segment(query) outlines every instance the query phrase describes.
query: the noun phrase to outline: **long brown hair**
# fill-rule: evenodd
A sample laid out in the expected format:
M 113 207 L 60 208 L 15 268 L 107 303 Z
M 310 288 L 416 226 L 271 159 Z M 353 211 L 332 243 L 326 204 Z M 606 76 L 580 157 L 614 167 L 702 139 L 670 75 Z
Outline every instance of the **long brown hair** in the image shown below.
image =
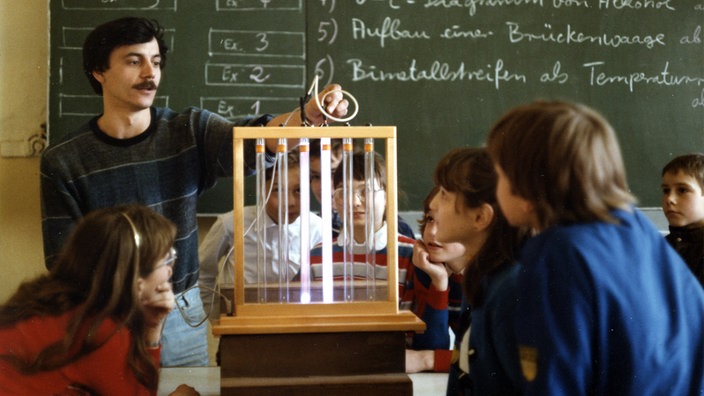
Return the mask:
M 458 148 L 452 150 L 440 160 L 435 170 L 434 179 L 436 186 L 440 186 L 449 192 L 458 193 L 462 198 L 461 202 L 469 208 L 476 208 L 484 204 L 490 205 L 493 209 L 494 214 L 487 238 L 480 250 L 467 264 L 463 273 L 463 289 L 468 302 L 472 305 L 477 305 L 481 304 L 484 292 L 481 279 L 503 266 L 513 264 L 517 258 L 517 254 L 526 234 L 523 230 L 510 226 L 500 210 L 496 197 L 497 177 L 490 158 L 486 150 L 481 148 Z
M 172 247 L 176 233 L 176 227 L 171 221 L 142 205 L 124 205 L 94 211 L 85 216 L 76 227 L 49 273 L 23 283 L 19 288 L 0 309 L 0 327 L 8 327 L 32 317 L 55 316 L 74 310 L 64 338 L 46 347 L 31 361 L 25 361 L 11 355 L 0 355 L 23 373 L 28 374 L 52 370 L 69 364 L 99 348 L 108 339 L 96 337 L 97 331 L 106 320 L 114 320 L 121 327 L 127 327 L 132 335 L 132 343 L 128 356 L 128 362 L 138 380 L 151 390 L 158 387 L 158 371 L 146 347 L 144 317 L 137 293 L 137 280 L 148 276 L 159 261 Z

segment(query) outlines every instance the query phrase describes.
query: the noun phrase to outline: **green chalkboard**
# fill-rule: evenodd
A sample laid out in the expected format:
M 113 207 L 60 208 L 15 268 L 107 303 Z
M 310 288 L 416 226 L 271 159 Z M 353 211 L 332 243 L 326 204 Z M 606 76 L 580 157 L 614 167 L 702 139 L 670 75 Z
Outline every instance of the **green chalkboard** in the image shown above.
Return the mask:
M 598 109 L 612 122 L 619 136 L 632 189 L 642 206 L 659 206 L 660 169 L 672 156 L 704 149 L 704 0 L 414 0 L 104 0 L 51 0 L 50 141 L 76 127 L 91 115 L 100 112 L 101 100 L 91 93 L 80 69 L 80 48 L 84 35 L 96 24 L 125 15 L 141 15 L 156 18 L 166 27 L 172 50 L 156 104 L 180 109 L 193 104 L 232 117 L 261 112 L 278 113 L 293 109 L 316 73 L 324 82 L 339 82 L 360 101 L 359 113 L 352 125 L 397 125 L 399 187 L 407 196 L 399 202 L 401 210 L 417 210 L 432 184 L 432 172 L 437 161 L 453 146 L 481 145 L 493 121 L 512 106 L 538 98 L 580 101 Z M 226 179 L 202 197 L 199 211 L 206 213 L 222 212 L 231 209 L 231 183 Z

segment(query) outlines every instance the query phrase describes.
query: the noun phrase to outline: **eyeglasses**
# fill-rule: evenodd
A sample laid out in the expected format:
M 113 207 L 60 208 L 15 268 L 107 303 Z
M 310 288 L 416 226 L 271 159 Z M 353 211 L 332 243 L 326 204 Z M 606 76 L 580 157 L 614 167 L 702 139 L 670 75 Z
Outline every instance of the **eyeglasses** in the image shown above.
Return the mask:
M 366 188 L 361 187 L 353 189 L 353 193 L 355 198 L 359 199 L 362 204 L 366 204 Z M 343 188 L 338 188 L 333 191 L 333 199 L 338 205 L 342 205 L 344 198 L 344 192 Z M 384 191 L 385 190 L 382 188 L 372 190 L 373 194 Z
M 178 256 L 177 255 L 176 249 L 172 247 L 169 252 L 167 256 L 160 264 L 155 267 L 155 269 L 165 266 L 173 267 Z

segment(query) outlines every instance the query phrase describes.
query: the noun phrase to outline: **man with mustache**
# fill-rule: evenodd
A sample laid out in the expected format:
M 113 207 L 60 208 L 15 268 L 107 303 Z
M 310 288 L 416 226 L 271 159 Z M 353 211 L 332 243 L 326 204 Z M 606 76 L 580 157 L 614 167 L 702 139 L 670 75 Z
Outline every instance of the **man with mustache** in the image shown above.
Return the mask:
M 174 267 L 172 282 L 180 309 L 173 310 L 167 318 L 162 339 L 162 366 L 200 366 L 208 364 L 206 324 L 196 325 L 204 314 L 197 284 L 199 270 L 196 207 L 198 195 L 214 185 L 218 177 L 232 175 L 233 169 L 232 145 L 232 126 L 257 126 L 300 125 L 302 120 L 298 112 L 275 117 L 268 115 L 231 122 L 206 110 L 192 107 L 181 112 L 152 106 L 166 61 L 167 49 L 163 39 L 163 29 L 156 21 L 135 17 L 127 17 L 101 24 L 89 34 L 83 46 L 83 64 L 84 72 L 95 92 L 103 97 L 103 112 L 72 133 L 52 143 L 44 153 L 41 162 L 41 199 L 44 248 L 47 268 L 52 269 L 55 258 L 71 228 L 82 216 L 95 209 L 128 203 L 143 203 L 176 223 L 178 230 L 175 246 L 178 252 L 178 261 Z M 335 117 L 345 116 L 348 104 L 337 85 L 331 85 L 319 94 L 326 110 Z M 311 101 L 304 110 L 309 122 L 315 124 L 323 123 L 324 116 Z M 249 174 L 254 171 L 254 141 L 245 147 L 245 159 Z M 268 158 L 272 160 L 276 141 L 267 141 Z

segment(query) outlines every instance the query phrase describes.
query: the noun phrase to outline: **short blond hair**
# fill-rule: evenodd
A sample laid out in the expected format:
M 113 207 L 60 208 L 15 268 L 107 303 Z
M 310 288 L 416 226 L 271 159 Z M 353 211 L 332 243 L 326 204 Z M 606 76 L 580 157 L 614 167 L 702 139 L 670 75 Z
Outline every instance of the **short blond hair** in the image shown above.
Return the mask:
M 615 209 L 629 209 L 636 201 L 629 191 L 624 164 L 615 132 L 609 123 L 598 113 L 585 105 L 560 101 L 536 101 L 512 109 L 500 118 L 492 128 L 488 137 L 488 149 L 494 163 L 502 169 L 513 188 L 513 193 L 535 204 L 539 227 L 543 229 L 551 225 L 593 221 L 617 221 L 610 213 Z

